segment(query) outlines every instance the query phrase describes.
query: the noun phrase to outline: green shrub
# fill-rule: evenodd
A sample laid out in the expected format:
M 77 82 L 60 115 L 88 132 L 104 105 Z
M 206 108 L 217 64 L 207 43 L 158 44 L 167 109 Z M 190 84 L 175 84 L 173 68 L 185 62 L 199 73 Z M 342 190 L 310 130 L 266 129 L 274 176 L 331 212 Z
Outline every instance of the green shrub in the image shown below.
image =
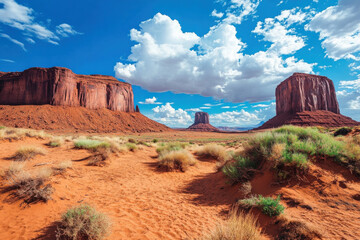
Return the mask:
M 158 138 L 157 140 L 156 138 L 152 140 L 153 143 L 157 143 L 158 142 Z
M 263 213 L 271 217 L 274 216 L 278 216 L 278 215 L 282 214 L 285 208 L 284 206 L 280 204 L 280 195 L 275 199 L 274 199 L 270 197 L 262 197 L 264 196 L 259 195 L 259 199 L 257 203 L 257 204 L 261 209 Z
M 187 143 L 175 142 L 171 142 L 166 144 L 161 144 L 156 150 L 159 155 L 163 152 L 180 151 L 178 150 L 186 149 L 184 148 L 188 145 Z
M 259 196 L 241 200 L 238 202 L 240 206 L 251 207 L 256 207 L 262 210 L 263 213 L 271 217 L 276 216 L 282 214 L 285 208 L 284 206 L 280 204 L 280 195 L 275 199 L 274 199 L 270 197 L 264 197 L 260 194 Z
M 233 160 L 229 162 L 223 166 L 222 171 L 230 180 L 232 183 L 236 183 L 241 182 L 245 180 L 249 180 L 252 176 L 251 168 L 252 169 L 256 169 L 257 167 L 257 162 L 254 161 L 248 158 L 240 156 L 234 156 Z
M 339 140 L 328 134 L 319 132 L 318 128 L 305 128 L 293 126 L 283 126 L 283 127 L 267 132 L 259 134 L 250 139 L 244 146 L 244 150 L 240 154 L 240 160 L 233 160 L 223 168 L 223 172 L 233 181 L 236 179 L 247 179 L 242 177 L 246 169 L 256 168 L 266 161 L 270 162 L 276 172 L 278 177 L 282 178 L 286 178 L 305 173 L 311 160 L 315 157 L 324 156 L 346 165 L 351 169 L 357 169 L 360 173 L 360 165 L 356 157 L 360 157 L 360 149 L 349 144 Z M 241 162 L 245 159 L 249 162 L 254 163 L 254 166 L 247 167 L 241 166 Z M 349 167 L 349 162 L 353 163 Z
M 128 142 L 127 144 L 126 142 L 126 146 L 129 151 L 135 152 L 137 149 L 138 148 L 136 144 Z
M 68 210 L 67 212 L 63 214 L 62 219 L 57 231 L 57 239 L 69 239 L 76 240 L 81 239 L 100 240 L 105 238 L 109 234 L 110 230 L 110 223 L 108 217 L 102 213 L 97 212 L 94 208 L 88 205 L 83 205 Z

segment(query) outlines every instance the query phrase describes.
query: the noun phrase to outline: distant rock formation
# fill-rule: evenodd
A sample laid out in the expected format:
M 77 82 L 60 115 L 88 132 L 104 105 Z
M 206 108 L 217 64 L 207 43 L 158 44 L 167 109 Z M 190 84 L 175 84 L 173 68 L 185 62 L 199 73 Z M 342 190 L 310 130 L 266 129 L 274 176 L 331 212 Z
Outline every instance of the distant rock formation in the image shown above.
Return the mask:
M 359 125 L 359 123 L 351 119 L 340 114 L 339 106 L 336 97 L 335 89 L 332 81 L 326 77 L 300 73 L 294 73 L 293 75 L 278 85 L 276 89 L 276 109 L 277 115 L 262 125 L 259 129 L 272 128 L 288 124 L 304 126 L 321 126 L 328 127 L 351 126 Z
M 58 67 L 48 68 L 36 68 L 28 69 L 22 72 L 12 72 L 8 73 L 0 72 L 0 105 L 42 105 L 47 104 L 59 106 L 71 106 L 76 107 L 81 106 L 90 109 L 99 109 L 106 108 L 114 111 L 129 112 L 134 112 L 134 106 L 132 86 L 127 83 L 121 82 L 114 78 L 109 76 L 97 75 L 80 75 L 73 73 L 70 69 Z
M 140 110 L 138 105 L 136 105 L 136 107 L 135 112 L 141 113 L 140 112 Z
M 195 131 L 210 132 L 218 132 L 219 130 L 210 124 L 209 119 L 209 114 L 205 112 L 196 112 L 195 115 L 195 120 L 194 124 L 190 126 L 187 130 Z

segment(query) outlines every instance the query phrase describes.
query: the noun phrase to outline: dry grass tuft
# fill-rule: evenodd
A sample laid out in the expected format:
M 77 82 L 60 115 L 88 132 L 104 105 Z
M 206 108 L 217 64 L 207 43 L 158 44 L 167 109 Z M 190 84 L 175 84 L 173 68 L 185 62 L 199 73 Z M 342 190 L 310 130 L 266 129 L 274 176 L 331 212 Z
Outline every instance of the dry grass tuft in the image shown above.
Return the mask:
M 284 218 L 280 218 L 279 221 L 280 228 L 280 232 L 277 239 L 282 240 L 307 240 L 322 239 L 322 238 L 321 234 L 304 223 L 299 221 L 291 221 Z
M 90 157 L 87 165 L 90 166 L 104 166 L 106 165 L 106 161 L 109 157 L 110 155 L 110 151 L 107 149 L 103 149 L 101 150 L 100 150 L 95 153 Z
M 162 152 L 159 156 L 159 160 L 158 164 L 159 168 L 165 169 L 167 171 L 179 170 L 185 172 L 189 167 L 194 165 L 196 164 L 196 160 L 190 152 L 186 150 L 176 150 L 174 151 L 170 151 Z
M 261 239 L 261 232 L 258 225 L 257 220 L 253 215 L 241 212 L 240 214 L 231 214 L 228 220 L 218 225 L 215 230 L 203 238 L 205 240 L 256 240 Z
M 105 238 L 109 234 L 110 230 L 110 222 L 107 216 L 102 213 L 97 212 L 94 208 L 88 205 L 83 205 L 68 210 L 67 212 L 63 214 L 61 223 L 57 231 L 56 237 L 58 240 L 62 239 L 71 240 L 85 239 L 96 240 L 100 240 Z
M 209 144 L 199 148 L 196 152 L 196 154 L 200 156 L 208 156 L 214 158 L 219 161 L 223 163 L 230 159 L 230 156 L 225 147 L 215 144 Z
M 14 160 L 17 161 L 23 161 L 30 160 L 36 156 L 37 155 L 45 155 L 46 153 L 46 151 L 42 148 L 34 146 L 29 146 L 25 147 L 22 147 L 16 151 L 16 152 L 13 157 Z
M 0 128 L 0 140 L 18 140 L 22 139 L 26 137 L 42 139 L 50 138 L 50 135 L 46 134 L 44 131 L 40 130 L 24 129 L 18 128 L 14 128 L 2 127 L 4 128 Z
M 7 173 L 6 177 L 9 183 L 7 190 L 15 190 L 11 194 L 12 197 L 16 199 L 22 199 L 23 203 L 27 204 L 36 203 L 41 201 L 46 202 L 51 199 L 53 191 L 51 184 L 45 184 L 48 180 L 52 173 L 51 169 L 47 168 L 43 168 L 37 171 L 35 174 L 31 175 L 29 172 L 25 171 L 21 165 L 14 167 L 10 167 Z
M 53 167 L 53 169 L 55 172 L 55 174 L 61 174 L 65 172 L 66 170 L 67 169 L 72 168 L 72 161 L 68 160 L 70 161 L 64 161 L 58 164 L 57 166 Z
M 48 144 L 46 144 L 50 147 L 54 147 L 52 148 L 59 147 L 64 144 L 65 140 L 65 138 L 63 137 L 52 137 Z

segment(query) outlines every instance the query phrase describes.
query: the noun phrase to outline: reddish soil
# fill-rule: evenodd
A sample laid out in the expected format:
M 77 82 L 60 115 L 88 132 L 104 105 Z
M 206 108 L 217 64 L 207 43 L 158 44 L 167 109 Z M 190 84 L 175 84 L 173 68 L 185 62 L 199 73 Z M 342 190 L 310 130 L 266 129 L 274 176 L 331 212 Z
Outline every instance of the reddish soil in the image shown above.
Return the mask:
M 11 162 L 8 158 L 12 156 L 19 147 L 28 145 L 45 147 L 48 152 L 45 156 L 39 156 L 27 162 L 25 167 L 31 171 L 45 167 L 52 167 L 61 162 L 67 160 L 73 160 L 73 168 L 68 170 L 64 174 L 51 177 L 51 183 L 55 190 L 52 200 L 47 203 L 38 203 L 25 207 L 20 207 L 21 201 L 12 201 L 8 193 L 0 193 L 0 218 L 7 221 L 0 221 L 0 239 L 53 239 L 57 223 L 61 218 L 61 214 L 71 207 L 86 203 L 96 207 L 100 211 L 105 213 L 110 217 L 112 224 L 112 234 L 106 239 L 192 239 L 202 236 L 204 232 L 211 231 L 218 221 L 225 218 L 230 205 L 235 202 L 239 195 L 238 188 L 226 184 L 226 180 L 221 173 L 216 173 L 214 161 L 200 161 L 186 172 L 159 172 L 156 166 L 157 158 L 155 148 L 146 147 L 134 153 L 128 152 L 112 157 L 107 166 L 103 167 L 86 166 L 87 161 L 83 159 L 91 155 L 85 150 L 73 149 L 70 143 L 59 148 L 48 148 L 44 145 L 47 141 L 41 140 L 27 139 L 22 141 L 10 142 L 1 142 L 0 155 L 0 169 L 4 169 L 9 166 Z M 49 163 L 43 166 L 34 166 L 40 163 Z M 0 187 L 4 186 L 3 180 Z
M 258 129 L 276 128 L 283 125 L 287 125 L 310 126 L 337 127 L 346 126 L 355 126 L 360 125 L 360 123 L 355 121 L 348 117 L 328 111 L 319 110 L 317 111 L 306 111 L 293 114 L 282 114 L 278 115 L 266 122 L 260 127 Z
M 210 124 L 200 123 L 196 124 L 194 124 L 185 130 L 191 131 L 208 132 L 219 132 L 219 130 L 215 127 Z
M 92 110 L 82 107 L 69 107 L 45 105 L 22 105 L 18 106 L 0 105 L 0 125 L 11 127 L 25 128 L 29 128 L 41 130 L 55 130 L 58 132 L 78 132 L 101 133 L 109 133 L 113 132 L 132 133 L 152 132 L 173 131 L 164 125 L 154 121 L 146 117 L 140 113 L 129 113 L 113 111 L 106 109 Z
M 84 150 L 77 150 L 69 143 L 57 148 L 49 148 L 45 145 L 48 141 L 27 138 L 19 141 L 0 141 L 0 170 L 5 169 L 12 163 L 9 159 L 19 147 L 31 145 L 45 148 L 48 153 L 43 156 L 37 156 L 32 160 L 26 162 L 26 170 L 35 171 L 40 168 L 52 167 L 63 161 L 71 160 L 73 164 L 72 169 L 68 169 L 64 174 L 52 176 L 50 182 L 55 190 L 52 200 L 46 203 L 38 203 L 27 206 L 20 206 L 21 201 L 12 199 L 9 192 L 0 192 L 0 218 L 5 220 L 0 222 L 0 239 L 54 239 L 55 230 L 62 213 L 71 207 L 86 203 L 96 207 L 100 211 L 105 213 L 110 217 L 112 224 L 111 235 L 106 239 L 198 239 L 205 233 L 213 229 L 217 222 L 224 220 L 229 210 L 236 201 L 244 197 L 238 185 L 229 185 L 223 174 L 215 170 L 216 162 L 207 158 L 200 158 L 196 166 L 192 167 L 186 172 L 161 172 L 156 168 L 157 155 L 154 147 L 144 147 L 135 152 L 127 152 L 112 156 L 105 167 L 87 166 L 86 158 L 92 154 Z M 256 175 L 252 182 L 252 194 L 259 194 L 274 197 L 281 194 L 281 203 L 286 206 L 283 216 L 292 220 L 300 220 L 316 230 L 326 239 L 357 239 L 360 234 L 359 222 L 360 216 L 360 182 L 346 169 L 328 160 L 320 160 L 310 166 L 309 173 L 303 178 L 280 184 L 274 180 L 272 170 L 266 170 Z M 275 218 L 269 218 L 255 211 L 258 216 L 264 239 L 276 239 L 279 232 Z M 186 132 L 187 136 L 198 136 L 199 133 Z M 6 185 L 6 181 L 1 180 L 0 189 Z M 46 165 L 37 166 L 40 162 Z M 171 131 L 171 135 L 179 133 Z
M 323 159 L 310 166 L 309 173 L 304 177 L 300 179 L 294 179 L 289 182 L 281 184 L 274 180 L 274 174 L 269 170 L 259 174 L 252 180 L 252 194 L 261 194 L 265 196 L 272 196 L 274 199 L 277 195 L 281 195 L 281 202 L 286 207 L 284 215 L 287 219 L 303 222 L 322 235 L 323 239 L 359 239 L 360 233 L 359 223 L 360 215 L 360 179 L 351 174 L 349 170 L 329 160 Z M 265 216 L 261 215 L 259 219 L 266 234 L 272 236 L 276 235 L 278 230 L 275 219 L 271 220 Z

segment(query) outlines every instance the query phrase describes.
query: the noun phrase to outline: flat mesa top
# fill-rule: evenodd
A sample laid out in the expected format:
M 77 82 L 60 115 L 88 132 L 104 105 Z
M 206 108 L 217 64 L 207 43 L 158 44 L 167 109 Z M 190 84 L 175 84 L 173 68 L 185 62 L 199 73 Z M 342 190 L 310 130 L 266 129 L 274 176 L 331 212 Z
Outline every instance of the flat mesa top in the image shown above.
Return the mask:
M 131 86 L 131 84 L 124 82 L 120 81 L 117 79 L 111 76 L 96 74 L 86 75 L 76 74 L 71 70 L 67 68 L 61 67 L 41 68 L 43 67 L 35 67 L 24 70 L 23 72 L 0 72 L 0 81 L 13 80 L 16 78 L 20 77 L 24 74 L 31 74 L 31 72 L 44 72 L 42 73 L 53 72 L 68 73 L 71 77 L 72 73 L 76 80 L 92 82 L 92 81 L 97 82 L 109 83 L 110 82 L 116 84 L 127 85 Z

